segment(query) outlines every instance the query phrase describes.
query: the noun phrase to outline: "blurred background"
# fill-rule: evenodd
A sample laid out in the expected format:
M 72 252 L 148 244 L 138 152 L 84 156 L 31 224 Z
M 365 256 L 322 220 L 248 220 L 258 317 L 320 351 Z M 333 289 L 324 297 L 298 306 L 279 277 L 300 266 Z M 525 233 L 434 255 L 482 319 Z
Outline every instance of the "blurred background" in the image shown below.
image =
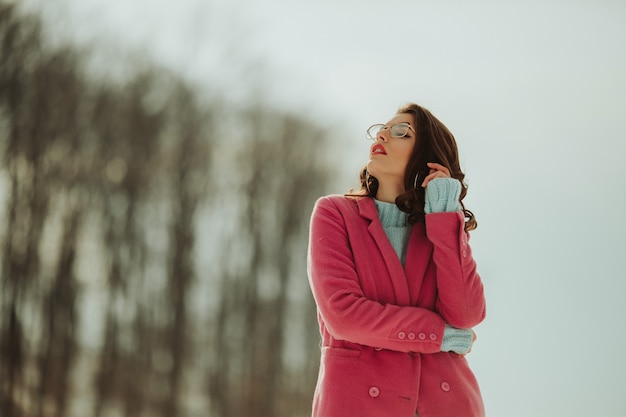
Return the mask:
M 309 216 L 316 197 L 357 186 L 357 172 L 367 159 L 366 126 L 388 120 L 399 106 L 413 100 L 432 110 L 456 135 L 469 188 L 466 206 L 476 214 L 480 226 L 472 235 L 472 246 L 487 290 L 488 318 L 476 330 L 479 338 L 468 358 L 479 380 L 489 416 L 626 416 L 626 225 L 623 177 L 626 153 L 626 2 L 614 0 L 474 1 L 239 0 L 107 0 L 0 0 L 0 403 L 0 416 L 164 416 L 308 416 L 317 372 L 320 348 L 315 309 L 308 287 L 305 263 Z

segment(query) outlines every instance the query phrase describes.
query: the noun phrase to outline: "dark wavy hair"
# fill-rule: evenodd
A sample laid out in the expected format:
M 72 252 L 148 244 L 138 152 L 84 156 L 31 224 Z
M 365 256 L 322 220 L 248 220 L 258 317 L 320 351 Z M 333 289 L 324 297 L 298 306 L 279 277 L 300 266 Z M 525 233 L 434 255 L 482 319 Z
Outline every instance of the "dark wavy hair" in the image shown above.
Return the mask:
M 465 231 L 477 229 L 477 222 L 473 213 L 465 208 L 463 201 L 467 193 L 468 188 L 464 180 L 465 176 L 460 167 L 457 145 L 453 135 L 444 124 L 440 121 L 427 109 L 414 103 L 409 103 L 399 108 L 396 114 L 410 114 L 413 118 L 413 125 L 417 134 L 415 145 L 406 168 L 404 179 L 405 192 L 397 197 L 395 203 L 402 211 L 408 213 L 407 219 L 410 225 L 424 221 L 425 190 L 421 185 L 422 181 L 429 173 L 428 162 L 438 163 L 448 168 L 452 177 L 460 181 L 462 187 L 459 199 L 465 218 Z M 361 189 L 359 195 L 375 197 L 378 190 L 378 180 L 367 173 L 367 166 L 360 171 Z

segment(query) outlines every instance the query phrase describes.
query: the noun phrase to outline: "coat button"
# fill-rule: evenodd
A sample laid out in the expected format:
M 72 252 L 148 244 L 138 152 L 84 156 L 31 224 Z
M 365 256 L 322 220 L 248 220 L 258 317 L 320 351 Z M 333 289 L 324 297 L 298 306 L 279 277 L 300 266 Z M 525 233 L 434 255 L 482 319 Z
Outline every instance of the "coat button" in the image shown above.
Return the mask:
M 375 398 L 379 396 L 380 392 L 379 388 L 374 386 L 373 386 L 369 388 L 369 395 L 373 398 Z
M 463 253 L 463 257 L 467 257 L 467 253 L 466 250 L 463 250 L 462 255 Z
M 429 336 L 429 338 L 433 341 L 437 340 L 437 335 L 435 333 L 431 333 Z
M 406 336 L 405 332 L 402 332 L 402 331 L 398 333 L 398 338 L 402 340 L 406 338 Z
M 410 340 L 414 340 L 416 336 L 415 333 L 411 332 L 408 335 L 408 339 Z
M 426 338 L 426 337 L 425 333 L 420 333 L 419 332 L 418 337 L 421 340 L 425 340 Z
M 444 381 L 445 382 L 442 382 L 440 386 L 441 388 L 444 392 L 448 392 L 450 391 L 450 387 L 449 383 Z
M 376 351 L 380 351 L 383 349 L 379 347 L 375 347 L 374 350 Z

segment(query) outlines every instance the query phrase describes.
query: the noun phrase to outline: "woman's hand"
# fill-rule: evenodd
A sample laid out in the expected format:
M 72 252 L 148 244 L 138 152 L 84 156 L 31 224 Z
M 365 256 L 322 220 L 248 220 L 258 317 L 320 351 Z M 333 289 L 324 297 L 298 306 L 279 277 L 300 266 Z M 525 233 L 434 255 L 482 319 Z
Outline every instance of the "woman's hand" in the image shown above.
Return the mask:
M 477 336 L 473 329 L 471 329 L 472 331 L 472 343 L 469 349 L 466 353 L 462 354 L 459 355 L 461 356 L 465 356 L 471 353 L 473 345 L 477 338 Z
M 427 163 L 427 165 L 430 169 L 429 175 L 425 177 L 425 178 L 421 185 L 425 189 L 429 182 L 435 178 L 449 178 L 451 177 L 449 169 L 442 165 L 437 163 Z
M 469 354 L 471 352 L 473 345 L 477 338 L 477 337 L 476 333 L 475 333 L 472 328 L 472 345 L 470 347 L 469 351 L 466 353 Z M 464 356 L 467 354 L 462 355 Z

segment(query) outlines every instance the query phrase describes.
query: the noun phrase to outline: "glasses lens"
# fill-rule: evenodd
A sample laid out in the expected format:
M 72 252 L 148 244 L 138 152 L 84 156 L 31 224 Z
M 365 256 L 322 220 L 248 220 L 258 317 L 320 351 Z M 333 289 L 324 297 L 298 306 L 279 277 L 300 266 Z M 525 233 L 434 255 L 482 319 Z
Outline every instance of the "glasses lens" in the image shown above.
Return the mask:
M 390 136 L 395 138 L 404 137 L 408 133 L 409 129 L 409 125 L 405 123 L 401 123 L 399 124 L 395 124 L 391 126 L 390 132 Z
M 385 126 L 381 124 L 376 124 L 374 125 L 373 125 L 367 129 L 367 134 L 366 136 L 368 140 L 376 140 L 377 137 L 380 130 Z

